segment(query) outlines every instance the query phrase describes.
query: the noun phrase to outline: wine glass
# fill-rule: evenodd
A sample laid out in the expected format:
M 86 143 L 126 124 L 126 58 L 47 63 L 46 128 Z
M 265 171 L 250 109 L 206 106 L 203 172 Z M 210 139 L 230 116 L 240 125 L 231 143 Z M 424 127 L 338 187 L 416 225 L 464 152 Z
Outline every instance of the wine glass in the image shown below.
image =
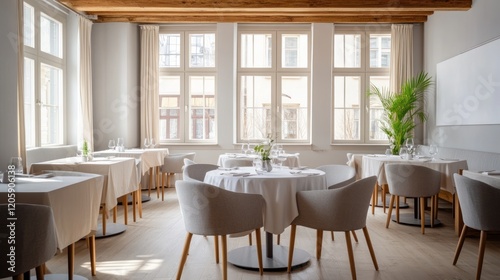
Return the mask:
M 124 142 L 123 138 L 118 138 L 117 140 L 117 144 L 116 142 L 117 147 L 121 147 L 120 148 L 124 146 Z
M 154 148 L 156 144 L 155 145 L 155 141 L 154 138 L 150 138 L 150 144 L 151 148 Z
M 278 150 L 278 154 L 277 159 L 279 162 L 279 168 L 282 169 L 283 163 L 283 162 L 287 160 L 287 156 L 286 158 L 284 150 L 280 149 L 282 150 Z
M 14 167 L 14 170 L 15 174 L 23 174 L 23 167 L 22 158 L 20 157 L 12 157 L 11 160 L 11 165 L 15 166 Z
M 249 148 L 249 144 L 248 143 L 244 143 L 241 145 L 241 150 L 243 155 L 244 154 L 246 155 L 248 152 Z
M 114 150 L 115 146 L 116 147 L 115 141 L 116 140 L 113 139 L 109 140 L 108 145 L 108 147 L 110 150 Z
M 145 138 L 144 141 L 144 145 L 145 149 L 148 149 L 150 146 L 150 139 L 149 138 Z
M 435 144 L 431 144 L 429 147 L 429 153 L 431 156 L 431 160 L 434 160 L 434 156 L 438 154 L 438 148 Z

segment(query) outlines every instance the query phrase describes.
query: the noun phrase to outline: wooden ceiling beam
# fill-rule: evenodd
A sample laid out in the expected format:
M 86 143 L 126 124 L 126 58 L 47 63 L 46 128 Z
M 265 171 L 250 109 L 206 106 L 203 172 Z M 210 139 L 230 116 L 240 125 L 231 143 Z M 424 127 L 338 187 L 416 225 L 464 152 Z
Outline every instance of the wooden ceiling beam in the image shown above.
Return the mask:
M 168 9 L 207 9 L 211 10 L 226 9 L 328 9 L 338 9 L 338 11 L 361 10 L 365 11 L 380 10 L 457 10 L 467 10 L 471 8 L 472 4 L 472 0 L 376 0 L 369 1 L 363 0 L 291 0 L 286 1 L 280 0 L 263 0 L 259 1 L 251 0 L 136 0 L 132 1 L 114 0 L 60 0 L 60 2 L 81 11 L 93 12 L 114 10 L 115 11 L 164 11 Z

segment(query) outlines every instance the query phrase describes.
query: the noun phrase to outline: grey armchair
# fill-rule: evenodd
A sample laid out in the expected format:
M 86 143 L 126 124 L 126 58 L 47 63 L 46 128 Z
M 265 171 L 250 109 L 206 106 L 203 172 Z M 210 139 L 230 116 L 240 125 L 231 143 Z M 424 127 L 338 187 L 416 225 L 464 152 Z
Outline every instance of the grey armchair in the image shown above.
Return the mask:
M 195 157 L 195 152 L 185 153 L 169 154 L 165 156 L 163 166 L 161 167 L 162 181 L 161 185 L 162 201 L 164 200 L 164 187 L 169 187 L 171 179 L 174 175 L 179 173 L 183 173 L 184 159 L 188 159 L 193 161 Z M 159 193 L 156 194 L 159 196 Z
M 323 231 L 323 230 L 334 231 L 344 231 L 346 239 L 352 278 L 356 280 L 356 273 L 351 240 L 349 232 L 358 229 L 363 229 L 364 234 L 375 269 L 378 270 L 378 265 L 366 225 L 366 221 L 371 195 L 377 177 L 373 176 L 359 180 L 341 188 L 315 191 L 301 191 L 297 193 L 297 203 L 299 215 L 293 221 L 291 227 L 290 244 L 288 262 L 288 272 L 291 272 L 296 231 L 298 225 Z M 321 241 L 318 236 L 316 251 L 316 255 L 318 259 L 321 257 Z
M 23 272 L 29 272 L 30 269 L 36 268 L 37 279 L 44 279 L 43 264 L 54 256 L 57 250 L 56 230 L 51 207 L 43 205 L 39 205 L 16 203 L 15 214 L 17 221 L 15 225 L 15 235 L 16 239 L 15 248 L 16 259 L 15 262 L 15 271 L 11 271 L 7 269 L 7 265 L 10 258 L 6 253 L 10 252 L 8 238 L 11 235 L 9 227 L 5 226 L 0 227 L 0 250 L 2 253 L 0 256 L 0 261 L 3 267 L 0 271 L 0 278 L 8 277 L 12 276 L 15 279 L 23 279 Z M 7 223 L 9 208 L 7 204 L 0 204 L 0 219 Z
M 391 195 L 389 209 L 386 222 L 386 228 L 388 228 L 390 223 L 394 202 L 396 199 L 396 221 L 399 222 L 399 196 L 408 197 L 419 198 L 419 204 L 421 227 L 421 233 L 425 234 L 425 199 L 429 197 L 431 198 L 431 214 L 430 212 L 431 227 L 433 227 L 437 209 L 437 197 L 440 190 L 441 176 L 442 176 L 441 172 L 423 166 L 408 164 L 396 164 L 386 164 L 385 169 L 389 190 Z
M 221 235 L 222 247 L 222 268 L 223 280 L 227 279 L 227 235 L 251 230 L 255 230 L 257 243 L 256 245 L 259 269 L 260 274 L 263 274 L 262 265 L 262 253 L 260 229 L 263 225 L 263 210 L 265 203 L 264 199 L 261 195 L 255 194 L 239 193 L 226 190 L 205 183 L 192 181 L 176 181 L 176 189 L 180 207 L 187 233 L 187 235 L 176 279 L 181 279 L 182 271 L 188 255 L 190 243 L 193 235 L 198 235 L 213 236 L 216 238 Z
M 476 229 L 480 231 L 480 236 L 477 267 L 476 272 L 476 280 L 481 279 L 481 274 L 484 255 L 487 236 L 487 231 L 500 231 L 500 219 L 498 215 L 500 212 L 500 188 L 458 174 L 454 174 L 454 178 L 457 192 L 463 217 L 464 224 L 456 249 L 453 262 L 453 265 L 456 265 L 461 252 L 462 247 L 464 243 L 468 228 Z
M 195 164 L 186 165 L 184 166 L 183 175 L 183 180 L 188 181 L 196 181 L 203 182 L 204 180 L 205 174 L 209 171 L 217 169 L 219 167 L 218 165 L 210 164 L 199 164 L 195 163 Z

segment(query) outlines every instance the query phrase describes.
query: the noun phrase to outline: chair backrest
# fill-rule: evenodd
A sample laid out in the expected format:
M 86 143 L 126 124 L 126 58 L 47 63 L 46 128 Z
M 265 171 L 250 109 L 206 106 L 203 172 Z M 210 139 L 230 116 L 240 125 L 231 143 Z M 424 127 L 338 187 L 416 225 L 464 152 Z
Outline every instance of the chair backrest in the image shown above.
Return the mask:
M 249 166 L 253 166 L 253 159 L 249 158 L 228 158 L 223 161 L 223 166 L 221 167 L 227 168 L 240 167 Z
M 331 164 L 333 165 L 326 165 L 320 166 L 316 168 L 325 172 L 327 181 L 328 189 L 333 189 L 341 187 L 350 184 L 356 180 L 356 172 L 354 168 L 346 165 L 337 165 Z
M 57 248 L 56 232 L 52 210 L 50 207 L 43 205 L 16 203 L 15 209 L 12 209 L 17 220 L 13 221 L 8 220 L 11 209 L 7 204 L 0 204 L 0 218 L 2 222 L 0 229 L 0 261 L 2 269 L 0 269 L 0 278 L 18 275 L 23 273 L 44 263 L 49 260 L 55 255 Z M 15 245 L 8 237 L 14 237 Z M 11 252 L 11 246 L 15 246 L 15 251 Z M 8 268 L 14 266 L 14 272 Z M 14 227 L 8 226 L 14 222 Z M 13 262 L 9 263 L 13 258 Z
M 498 215 L 500 212 L 500 189 L 483 182 L 466 177 L 458 174 L 454 174 L 454 179 L 462 213 L 464 224 L 477 230 L 494 231 L 500 231 L 500 219 Z
M 196 181 L 203 182 L 204 180 L 205 174 L 209 171 L 217 169 L 219 167 L 218 165 L 208 164 L 190 164 L 192 165 L 187 165 L 184 167 L 183 174 L 183 180 L 188 181 Z
M 188 181 L 176 181 L 176 190 L 182 215 L 184 220 L 186 230 L 194 234 L 205 235 L 223 235 L 242 232 L 259 228 L 263 226 L 263 212 L 265 201 L 260 194 L 252 194 L 233 192 L 208 184 L 202 182 Z
M 162 172 L 167 173 L 182 173 L 182 169 L 184 165 L 184 159 L 186 158 L 194 161 L 195 153 L 193 152 L 190 153 L 186 153 L 168 154 L 164 157 L 164 163 L 162 167 Z
M 385 164 L 385 172 L 390 193 L 396 195 L 408 197 L 429 197 L 438 194 L 440 190 L 440 187 L 443 174 L 440 172 L 424 166 L 414 165 L 410 164 L 397 163 L 393 164 Z
M 333 231 L 348 231 L 360 229 L 366 226 L 366 219 L 371 197 L 376 180 L 376 176 L 371 176 L 354 182 L 341 188 L 325 190 L 305 191 L 299 191 L 296 196 L 299 215 L 294 219 L 293 224 L 300 225 L 311 228 Z

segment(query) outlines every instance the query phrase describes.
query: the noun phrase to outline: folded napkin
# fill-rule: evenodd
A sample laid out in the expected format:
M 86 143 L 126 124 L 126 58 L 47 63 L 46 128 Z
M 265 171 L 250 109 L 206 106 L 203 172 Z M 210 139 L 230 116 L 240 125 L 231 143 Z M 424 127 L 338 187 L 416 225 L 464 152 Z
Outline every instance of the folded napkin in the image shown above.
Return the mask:
M 224 173 L 220 173 L 220 175 L 230 176 L 237 177 L 239 176 L 244 177 L 248 176 L 252 173 L 248 172 L 222 172 Z
M 227 168 L 223 167 L 219 167 L 218 170 L 229 171 L 236 170 L 239 168 L 237 167 L 229 167 Z
M 499 171 L 493 170 L 495 171 L 488 171 L 482 172 L 482 174 L 487 175 L 500 175 L 500 171 Z

